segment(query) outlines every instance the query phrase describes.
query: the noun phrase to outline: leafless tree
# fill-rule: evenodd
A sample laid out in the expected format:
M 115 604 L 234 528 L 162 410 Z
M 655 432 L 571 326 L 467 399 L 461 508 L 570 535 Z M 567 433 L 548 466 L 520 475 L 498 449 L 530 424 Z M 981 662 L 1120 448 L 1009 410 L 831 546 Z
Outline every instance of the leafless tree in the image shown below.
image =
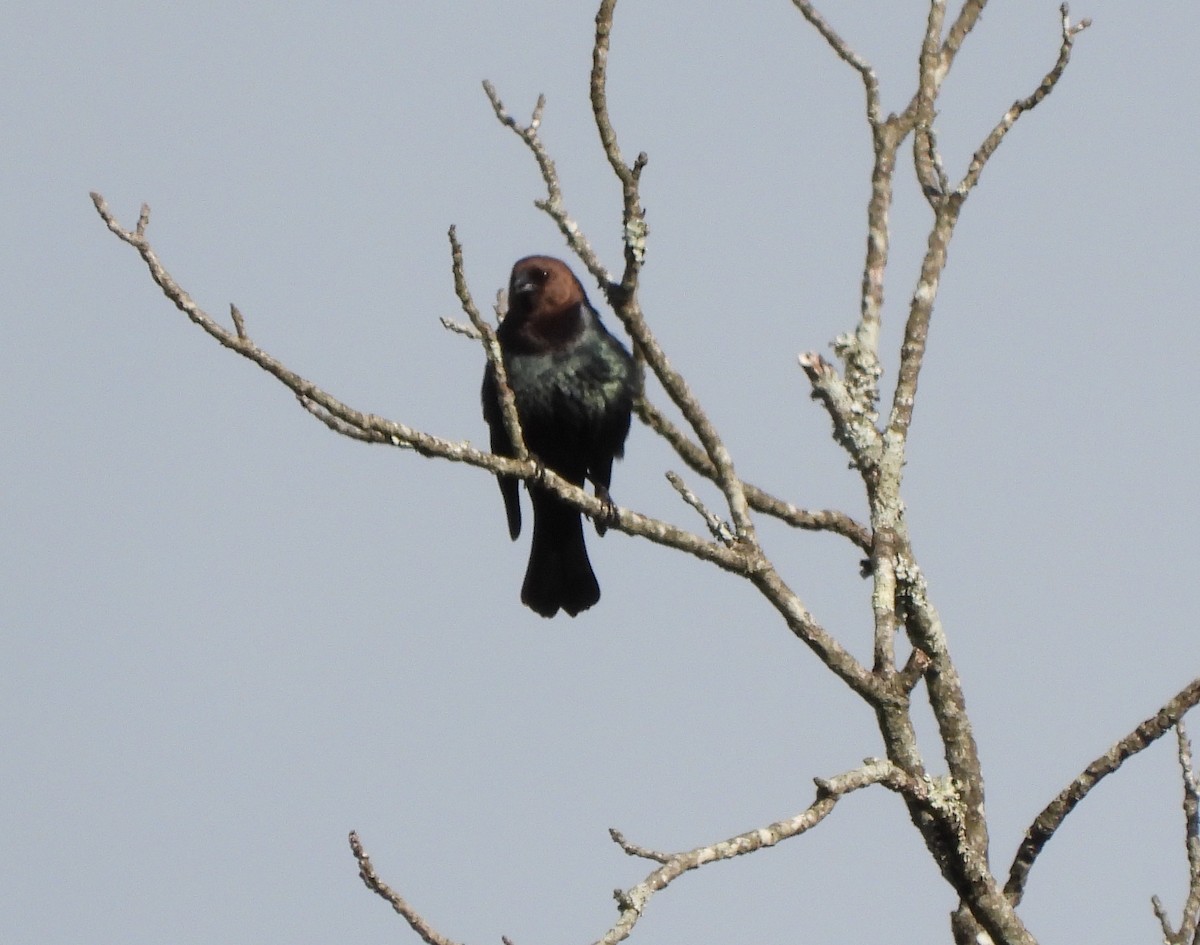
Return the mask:
M 651 861 L 653 870 L 632 888 L 616 891 L 617 919 L 597 940 L 608 945 L 628 938 L 653 896 L 691 870 L 794 838 L 819 824 L 847 793 L 877 785 L 900 795 L 932 858 L 960 900 L 951 922 L 957 942 L 1033 943 L 1018 911 L 1032 866 L 1066 817 L 1099 781 L 1174 728 L 1183 779 L 1189 895 L 1177 930 L 1156 897 L 1153 904 L 1166 943 L 1200 943 L 1200 791 L 1181 717 L 1200 700 L 1200 679 L 1192 682 L 1084 770 L 1033 821 L 1004 880 L 990 863 L 983 776 L 960 681 L 942 624 L 910 542 L 901 490 L 906 448 L 930 326 L 949 244 L 967 200 L 1011 128 L 1054 90 L 1088 21 L 1073 22 L 1062 5 L 1059 56 L 1031 93 L 1012 103 L 958 175 L 943 164 L 935 128 L 940 91 L 987 1 L 967 0 L 948 23 L 945 0 L 931 0 L 920 50 L 917 88 L 902 113 L 883 115 L 876 72 L 806 0 L 791 2 L 862 81 L 874 157 L 867 215 L 867 244 L 857 325 L 832 344 L 841 368 L 810 351 L 799 355 L 799 365 L 862 481 L 871 515 L 866 523 L 838 511 L 802 509 L 741 479 L 715 425 L 660 346 L 643 315 L 638 293 L 648 231 L 638 188 L 648 156 L 626 160 L 609 113 L 605 77 L 616 0 L 602 0 L 596 19 L 590 87 L 592 111 L 605 154 L 621 186 L 624 258 L 619 274 L 605 266 L 569 212 L 554 163 L 539 136 L 545 102 L 540 98 L 527 125 L 513 118 L 490 83 L 483 84 L 498 120 L 524 142 L 540 169 L 547 193 L 536 205 L 554 220 L 571 251 L 589 272 L 631 338 L 640 364 L 685 420 L 680 427 L 645 395 L 635 408 L 641 421 L 666 441 L 692 474 L 714 482 L 724 498 L 721 512 L 707 508 L 676 471 L 666 474 L 682 499 L 697 512 L 708 533 L 692 532 L 626 508 L 611 509 L 527 456 L 505 458 L 354 409 L 256 346 L 236 306 L 228 328 L 202 310 L 161 264 L 147 237 L 148 207 L 131 230 L 121 226 L 98 193 L 92 198 L 108 229 L 139 252 L 155 282 L 181 311 L 221 344 L 264 368 L 293 392 L 303 407 L 339 434 L 539 482 L 590 516 L 605 514 L 613 527 L 698 557 L 751 582 L 772 605 L 788 629 L 874 713 L 887 754 L 850 771 L 817 779 L 814 801 L 799 814 L 723 840 L 673 854 L 646 849 L 613 830 L 612 839 L 629 855 Z M 755 516 L 771 516 L 799 529 L 831 532 L 861 548 L 870 588 L 873 664 L 860 663 L 807 609 L 800 594 L 786 584 L 756 539 Z M 900 148 L 910 141 L 915 175 L 933 215 L 916 287 L 911 295 L 894 389 L 881 393 L 880 324 L 891 236 L 889 217 Z M 503 374 L 495 335 L 471 299 L 461 249 L 452 226 L 449 233 L 456 291 L 470 324 L 447 323 L 447 327 L 481 341 L 488 359 Z M 426 943 L 452 943 L 378 876 L 357 834 L 349 838 L 364 883 L 393 906 Z M 919 745 L 912 715 L 913 697 L 926 700 L 936 718 L 939 746 Z M 520 430 L 510 391 L 502 380 L 507 424 Z

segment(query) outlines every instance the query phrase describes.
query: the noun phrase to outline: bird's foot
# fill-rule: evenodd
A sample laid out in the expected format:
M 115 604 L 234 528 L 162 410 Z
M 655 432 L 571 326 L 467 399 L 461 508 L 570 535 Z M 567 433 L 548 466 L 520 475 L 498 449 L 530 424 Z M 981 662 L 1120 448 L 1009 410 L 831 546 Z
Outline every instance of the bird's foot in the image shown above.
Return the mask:
M 602 502 L 603 507 L 600 514 L 593 519 L 597 533 L 603 537 L 609 526 L 615 524 L 619 517 L 617 508 L 611 497 L 607 488 L 597 484 L 596 489 L 596 496 Z

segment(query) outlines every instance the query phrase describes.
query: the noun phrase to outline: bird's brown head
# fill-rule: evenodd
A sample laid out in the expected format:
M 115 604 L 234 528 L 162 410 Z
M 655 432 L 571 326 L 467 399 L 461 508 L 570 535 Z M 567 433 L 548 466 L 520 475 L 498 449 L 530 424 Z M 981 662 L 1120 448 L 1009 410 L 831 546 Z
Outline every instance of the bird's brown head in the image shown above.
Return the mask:
M 558 349 L 579 337 L 584 325 L 584 310 L 588 305 L 583 287 L 567 265 L 559 259 L 543 256 L 530 256 L 520 260 L 514 265 L 510 279 L 508 295 L 508 311 L 500 329 L 501 342 L 510 350 L 543 351 Z
M 544 256 L 530 256 L 517 261 L 513 266 L 509 287 L 509 306 L 511 310 L 543 314 L 557 314 L 586 301 L 584 290 L 570 268 L 562 260 Z

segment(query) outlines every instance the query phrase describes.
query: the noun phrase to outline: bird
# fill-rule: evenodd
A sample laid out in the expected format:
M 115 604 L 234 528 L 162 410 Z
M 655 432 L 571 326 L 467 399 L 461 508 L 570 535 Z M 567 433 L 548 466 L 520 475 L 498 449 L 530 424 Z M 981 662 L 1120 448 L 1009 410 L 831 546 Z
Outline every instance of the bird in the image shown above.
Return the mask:
M 637 372 L 628 349 L 605 328 L 581 284 L 568 265 L 560 259 L 539 255 L 522 258 L 513 265 L 508 288 L 508 310 L 495 331 L 527 450 L 540 463 L 581 488 L 590 479 L 598 497 L 611 509 L 610 486 L 614 459 L 622 457 L 638 387 Z M 601 592 L 587 553 L 580 512 L 547 489 L 531 482 L 527 486 L 534 515 L 530 550 L 520 601 L 542 617 L 553 617 L 560 609 L 573 617 L 598 603 Z M 485 367 L 481 395 L 484 418 L 489 428 L 492 453 L 514 457 L 516 450 L 505 426 L 495 373 L 490 363 Z M 498 474 L 511 539 L 518 539 L 522 523 L 517 478 Z M 597 518 L 596 531 L 603 536 L 606 522 Z

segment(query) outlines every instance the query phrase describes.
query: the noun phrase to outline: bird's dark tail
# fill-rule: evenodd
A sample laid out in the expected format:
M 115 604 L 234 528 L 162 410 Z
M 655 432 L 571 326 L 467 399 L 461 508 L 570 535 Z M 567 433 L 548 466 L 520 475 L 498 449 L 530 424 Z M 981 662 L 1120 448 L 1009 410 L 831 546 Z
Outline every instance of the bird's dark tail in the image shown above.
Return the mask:
M 580 513 L 553 495 L 535 487 L 530 490 L 533 508 L 533 530 L 530 555 L 521 593 L 522 602 L 543 617 L 552 617 L 561 609 L 574 616 L 596 604 L 600 597 L 600 589 L 587 555 Z

